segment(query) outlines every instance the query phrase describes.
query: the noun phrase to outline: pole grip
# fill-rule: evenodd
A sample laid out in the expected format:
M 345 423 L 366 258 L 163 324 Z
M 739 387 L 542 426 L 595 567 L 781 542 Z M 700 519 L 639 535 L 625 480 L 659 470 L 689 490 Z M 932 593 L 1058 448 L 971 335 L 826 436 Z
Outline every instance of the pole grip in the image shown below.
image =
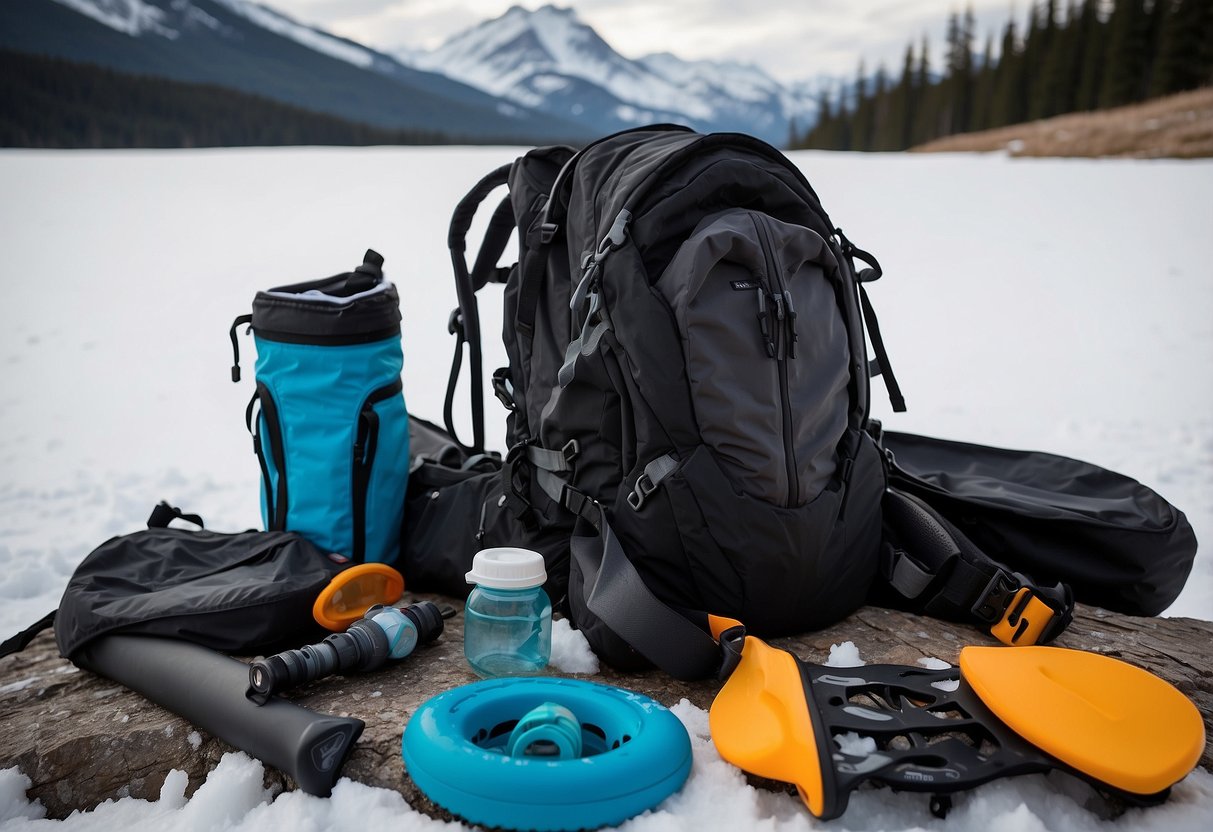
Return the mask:
M 260 706 L 246 698 L 248 665 L 204 647 L 173 639 L 128 635 L 108 635 L 92 641 L 78 652 L 73 661 L 82 668 L 114 680 L 191 722 L 198 728 L 284 772 L 306 793 L 327 797 L 365 724 L 359 719 L 320 715 L 283 699 L 273 699 Z

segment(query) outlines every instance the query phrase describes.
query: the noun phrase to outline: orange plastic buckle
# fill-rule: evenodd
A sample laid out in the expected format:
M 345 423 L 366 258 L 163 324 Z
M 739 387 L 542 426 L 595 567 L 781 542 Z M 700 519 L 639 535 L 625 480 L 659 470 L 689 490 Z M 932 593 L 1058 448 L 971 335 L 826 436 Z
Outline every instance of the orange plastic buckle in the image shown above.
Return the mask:
M 990 628 L 990 632 L 1002 643 L 1011 646 L 1034 645 L 1039 641 L 1057 613 L 1054 609 L 1040 599 L 1029 586 L 1020 588 L 1009 603 L 1003 616 Z

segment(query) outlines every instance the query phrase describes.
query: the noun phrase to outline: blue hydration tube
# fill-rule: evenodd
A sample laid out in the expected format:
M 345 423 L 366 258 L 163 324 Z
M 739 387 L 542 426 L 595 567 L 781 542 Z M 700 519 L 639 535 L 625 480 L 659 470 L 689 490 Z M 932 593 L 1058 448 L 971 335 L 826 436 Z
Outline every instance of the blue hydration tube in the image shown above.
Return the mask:
M 643 695 L 622 689 L 578 680 L 545 677 L 489 680 L 456 688 L 430 699 L 415 712 L 404 731 L 401 750 L 408 774 L 423 793 L 439 806 L 476 824 L 520 830 L 575 830 L 617 824 L 656 805 L 683 786 L 691 769 L 690 739 L 682 723 L 662 705 Z

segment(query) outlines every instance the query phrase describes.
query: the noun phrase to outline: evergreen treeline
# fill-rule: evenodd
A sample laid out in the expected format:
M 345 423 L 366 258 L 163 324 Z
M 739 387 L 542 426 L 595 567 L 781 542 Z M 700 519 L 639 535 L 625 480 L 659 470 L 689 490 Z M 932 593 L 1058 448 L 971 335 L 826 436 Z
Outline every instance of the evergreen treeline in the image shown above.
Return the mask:
M 947 135 L 1010 125 L 1071 112 L 1116 107 L 1213 83 L 1213 0 L 1072 0 L 1064 7 L 1056 0 L 1033 4 L 1026 32 L 1019 32 L 1013 19 L 1006 24 L 996 54 L 993 37 L 988 37 L 978 53 L 973 10 L 949 16 L 943 77 L 932 77 L 927 39 L 907 47 L 899 78 L 891 79 L 883 66 L 870 79 L 861 61 L 853 95 L 821 96 L 819 121 L 807 133 L 790 136 L 791 147 L 842 150 L 883 151 L 901 150 Z
M 0 146 L 66 148 L 146 148 L 232 146 L 426 144 L 444 143 L 448 138 L 436 133 L 382 129 L 298 108 L 220 87 L 125 74 L 91 65 L 0 50 Z

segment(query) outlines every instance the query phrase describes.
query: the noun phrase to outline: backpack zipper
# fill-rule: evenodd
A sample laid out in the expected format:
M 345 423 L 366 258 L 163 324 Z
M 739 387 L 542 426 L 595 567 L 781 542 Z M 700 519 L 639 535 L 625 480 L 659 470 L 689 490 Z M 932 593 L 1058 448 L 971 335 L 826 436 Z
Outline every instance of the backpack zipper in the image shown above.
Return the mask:
M 402 391 L 402 381 L 398 377 L 394 382 L 374 390 L 365 399 L 359 413 L 353 450 L 353 477 L 352 481 L 353 525 L 352 560 L 357 563 L 365 562 L 366 521 L 367 505 L 371 474 L 377 447 L 379 419 L 374 406 Z
M 799 502 L 799 485 L 793 435 L 788 359 L 795 357 L 795 343 L 798 337 L 795 330 L 795 311 L 792 305 L 791 295 L 783 283 L 779 265 L 774 256 L 774 243 L 766 216 L 751 212 L 755 226 L 759 230 L 767 272 L 767 285 L 759 289 L 760 293 L 769 291 L 769 300 L 774 307 L 775 327 L 772 334 L 764 300 L 760 295 L 760 321 L 768 354 L 777 362 L 788 491 L 787 507 L 795 507 Z
M 268 530 L 286 530 L 287 500 L 288 492 L 284 440 L 277 404 L 268 387 L 262 382 L 257 382 L 257 392 L 260 403 L 260 419 L 265 428 L 267 443 L 261 440 L 259 431 L 254 437 L 254 448 L 261 462 L 266 494 L 266 514 Z M 265 458 L 267 451 L 277 474 L 277 489 L 273 488 Z

